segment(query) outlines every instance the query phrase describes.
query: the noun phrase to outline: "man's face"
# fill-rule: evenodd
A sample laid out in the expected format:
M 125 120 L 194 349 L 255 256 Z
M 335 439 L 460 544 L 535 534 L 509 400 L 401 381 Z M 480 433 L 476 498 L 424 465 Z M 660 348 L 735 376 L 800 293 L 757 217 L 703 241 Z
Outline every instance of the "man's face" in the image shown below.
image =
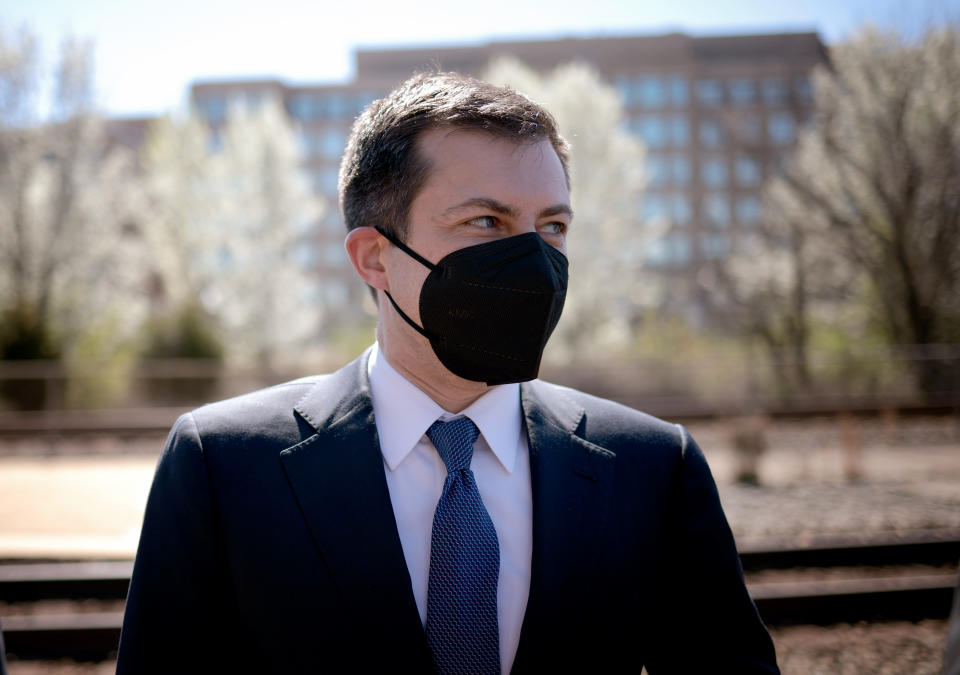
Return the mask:
M 430 166 L 429 176 L 412 203 L 408 214 L 407 245 L 434 264 L 451 252 L 469 246 L 530 232 L 538 232 L 547 243 L 566 254 L 566 232 L 572 219 L 566 178 L 558 156 L 548 140 L 532 143 L 517 143 L 480 132 L 438 128 L 424 132 L 418 140 L 418 150 Z M 407 314 L 419 325 L 419 293 L 429 270 L 395 247 L 390 247 L 390 292 Z M 410 331 L 412 339 L 421 337 Z

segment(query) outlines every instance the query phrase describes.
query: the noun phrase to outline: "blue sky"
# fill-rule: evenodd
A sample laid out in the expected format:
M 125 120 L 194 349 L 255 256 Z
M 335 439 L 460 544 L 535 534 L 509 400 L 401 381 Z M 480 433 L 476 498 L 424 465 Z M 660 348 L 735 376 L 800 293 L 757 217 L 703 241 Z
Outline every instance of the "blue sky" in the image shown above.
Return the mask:
M 960 0 L 808 0 L 804 2 L 696 0 L 674 0 L 666 2 L 598 0 L 553 0 L 549 3 L 500 0 L 477 2 L 404 2 L 377 0 L 330 3 L 304 0 L 277 0 L 246 2 L 239 0 L 168 0 L 160 4 L 113 0 L 0 0 L 0 24 L 5 32 L 26 24 L 40 37 L 48 66 L 54 59 L 61 37 L 70 33 L 91 39 L 95 42 L 97 87 L 100 104 L 108 113 L 118 115 L 157 114 L 177 107 L 183 100 L 188 83 L 195 79 L 227 77 L 274 76 L 293 82 L 333 82 L 349 79 L 355 47 L 474 43 L 495 39 L 540 38 L 682 31 L 697 35 L 794 30 L 817 31 L 828 44 L 842 40 L 863 23 L 912 28 L 960 15 Z

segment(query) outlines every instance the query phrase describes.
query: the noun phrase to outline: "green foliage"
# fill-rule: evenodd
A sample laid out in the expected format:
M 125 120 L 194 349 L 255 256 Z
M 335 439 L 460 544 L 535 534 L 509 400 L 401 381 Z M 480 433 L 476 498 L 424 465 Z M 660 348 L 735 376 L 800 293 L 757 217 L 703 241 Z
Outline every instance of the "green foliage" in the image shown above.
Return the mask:
M 60 345 L 50 325 L 28 307 L 20 305 L 0 312 L 0 360 L 26 360 L 55 359 L 60 356 Z M 26 410 L 42 408 L 46 402 L 47 386 L 43 379 L 29 378 L 21 379 L 0 379 L 0 405 Z
M 361 353 L 376 339 L 376 319 L 371 316 L 366 316 L 361 319 L 348 322 L 341 322 L 330 331 L 326 344 L 329 350 L 343 359 L 353 359 Z
M 156 316 L 146 322 L 144 329 L 145 344 L 141 354 L 147 358 L 199 358 L 221 360 L 224 355 L 224 347 L 217 324 L 199 303 L 187 302 L 178 309 L 163 315 Z
M 105 314 L 74 340 L 70 351 L 65 356 L 67 374 L 66 391 L 66 405 L 70 408 L 92 408 L 109 407 L 120 403 L 129 390 L 136 352 L 133 342 L 123 337 L 121 316 L 114 314 Z
M 0 360 L 54 359 L 60 357 L 60 346 L 49 323 L 42 318 L 30 307 L 21 305 L 10 308 L 0 313 Z
M 821 319 L 813 319 L 810 324 L 808 353 L 812 385 L 807 393 L 814 394 L 818 393 L 852 395 L 909 395 L 911 391 L 909 364 L 887 344 L 881 329 L 865 324 L 860 331 L 852 328 L 843 321 L 828 321 Z

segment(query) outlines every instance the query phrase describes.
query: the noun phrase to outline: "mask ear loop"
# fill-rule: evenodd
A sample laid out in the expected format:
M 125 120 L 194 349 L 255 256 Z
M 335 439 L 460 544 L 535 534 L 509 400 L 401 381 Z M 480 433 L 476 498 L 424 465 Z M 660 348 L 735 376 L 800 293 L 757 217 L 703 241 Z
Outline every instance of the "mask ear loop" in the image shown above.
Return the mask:
M 374 228 L 389 241 L 396 246 L 432 271 L 439 271 L 440 268 L 427 260 L 408 247 L 396 237 L 384 230 L 379 225 Z M 433 341 L 433 337 L 427 333 L 424 329 L 415 323 L 399 306 L 392 296 L 388 291 L 384 291 L 390 302 L 399 315 L 415 330 L 429 340 Z
M 429 340 L 433 339 L 424 329 L 419 326 L 401 310 L 397 303 L 389 292 L 385 291 L 384 292 L 399 315 L 414 329 Z
M 432 271 L 440 271 L 440 267 L 432 263 L 407 246 L 396 237 L 379 226 L 375 226 L 376 230 L 393 244 Z

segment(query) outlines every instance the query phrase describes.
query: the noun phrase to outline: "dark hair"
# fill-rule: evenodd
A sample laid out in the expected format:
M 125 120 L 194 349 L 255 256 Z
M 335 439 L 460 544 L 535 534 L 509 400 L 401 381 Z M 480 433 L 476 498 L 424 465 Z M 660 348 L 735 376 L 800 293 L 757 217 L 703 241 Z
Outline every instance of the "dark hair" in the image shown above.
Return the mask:
M 340 205 L 348 231 L 358 227 L 377 225 L 405 241 L 409 206 L 429 175 L 430 165 L 416 152 L 416 140 L 423 131 L 439 127 L 483 131 L 498 137 L 526 143 L 549 140 L 560 160 L 569 184 L 568 161 L 568 144 L 559 134 L 555 120 L 547 110 L 518 92 L 455 73 L 416 74 L 386 97 L 370 104 L 354 123 L 340 169 L 339 182 Z

